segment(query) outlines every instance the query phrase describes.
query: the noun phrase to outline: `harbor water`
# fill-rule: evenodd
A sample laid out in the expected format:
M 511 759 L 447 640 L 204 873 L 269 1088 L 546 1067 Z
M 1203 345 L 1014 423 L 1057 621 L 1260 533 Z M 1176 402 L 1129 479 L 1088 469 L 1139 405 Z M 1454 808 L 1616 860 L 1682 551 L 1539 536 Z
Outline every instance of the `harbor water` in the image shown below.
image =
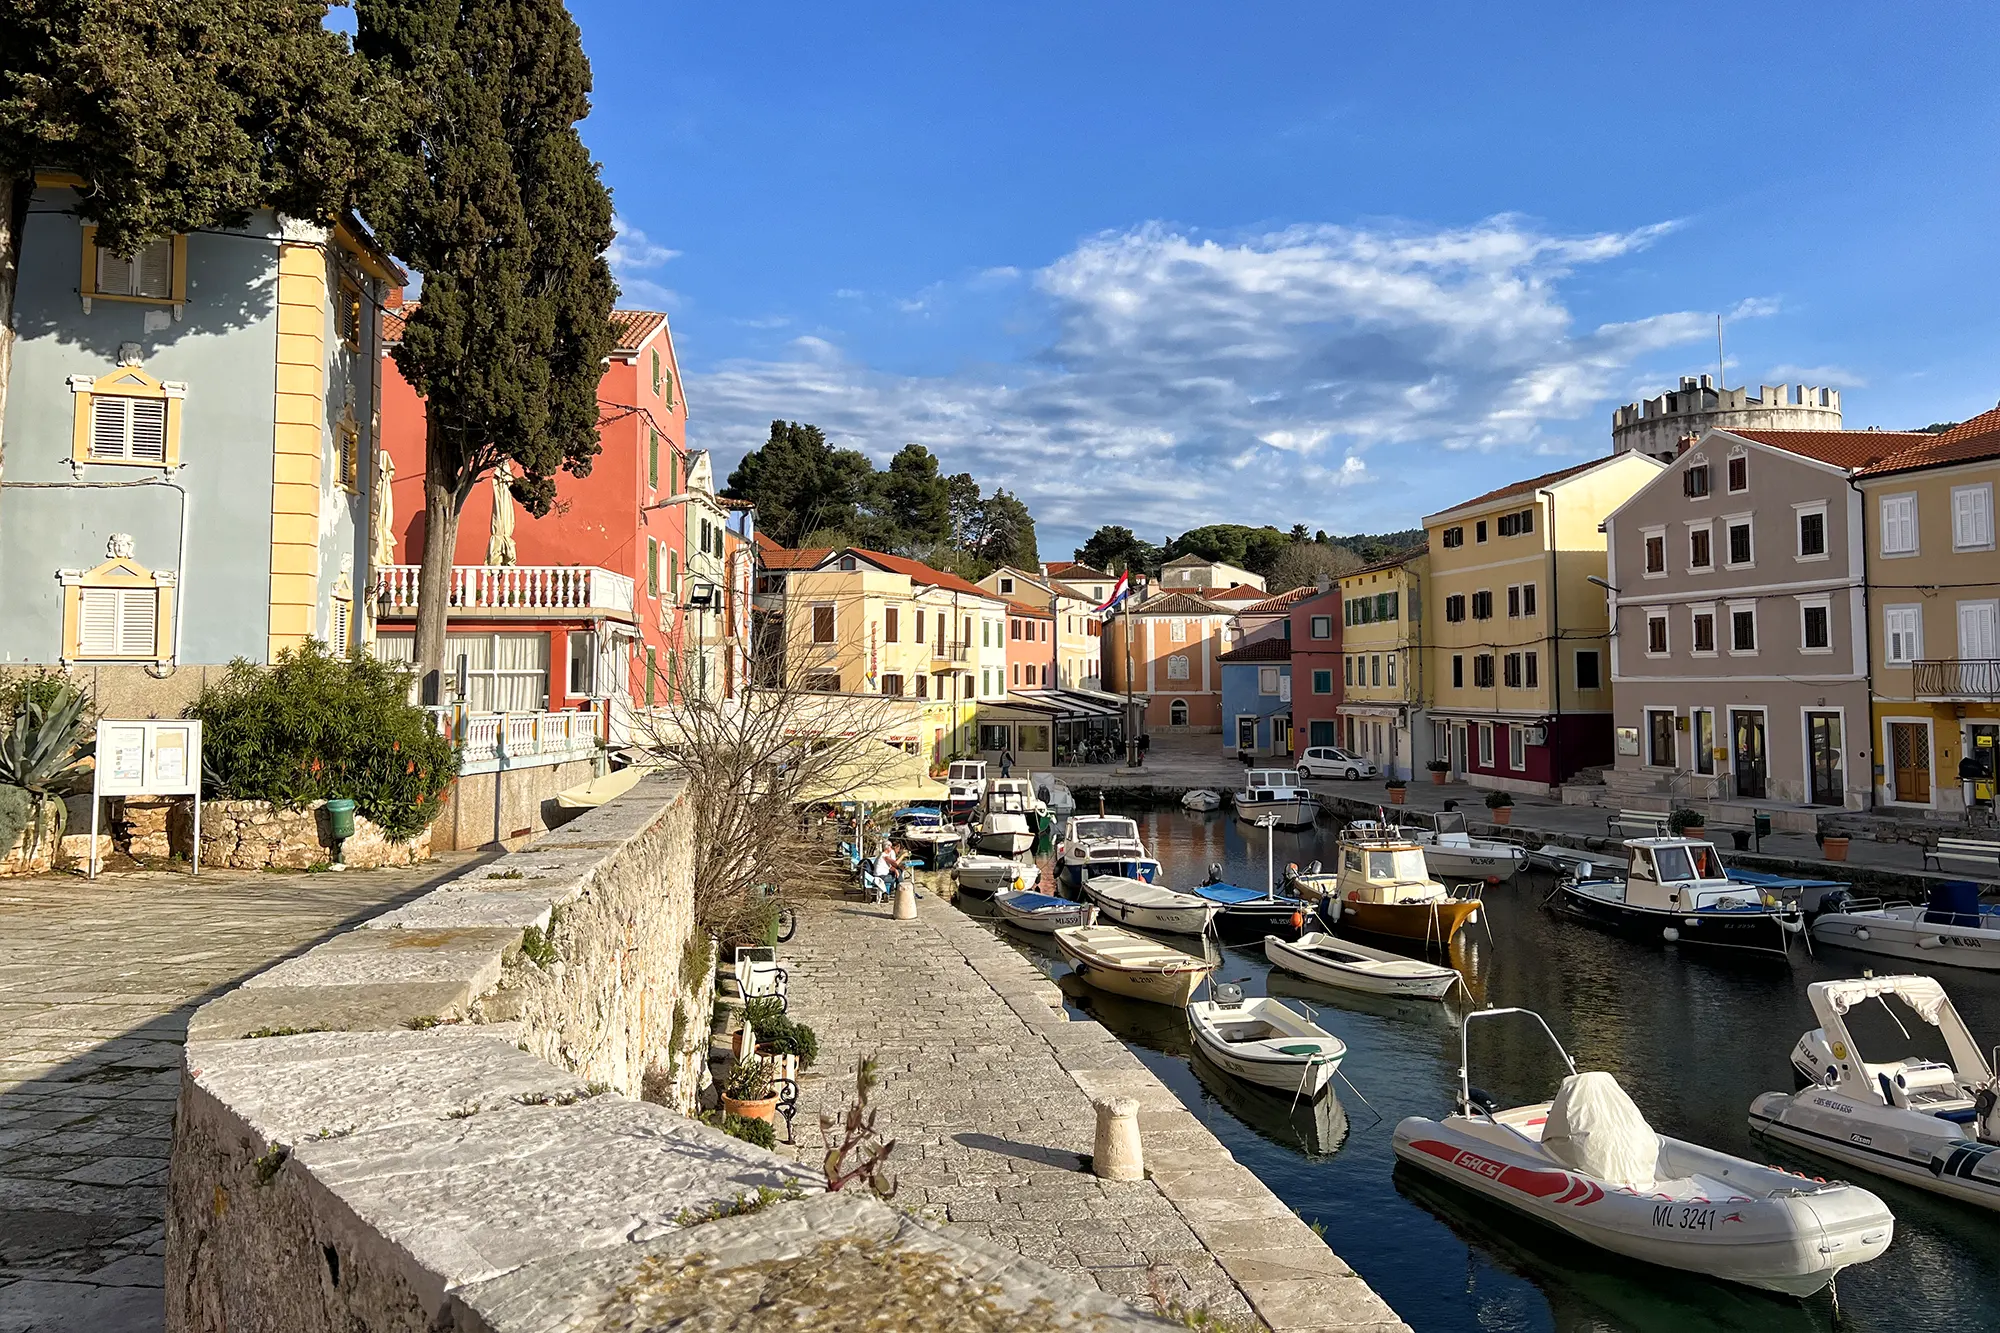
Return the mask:
M 1502 1330 L 1879 1330 L 1906 1333 L 2000 1327 L 2000 1216 L 1751 1138 L 1745 1112 L 1758 1092 L 1794 1087 L 1787 1054 L 1814 1020 L 1803 989 L 1809 981 L 1923 968 L 1829 949 L 1786 965 L 1628 941 L 1545 909 L 1551 877 L 1533 871 L 1487 892 L 1483 921 L 1462 934 L 1451 955 L 1479 1006 L 1520 1006 L 1540 1011 L 1581 1068 L 1613 1072 L 1658 1131 L 1811 1175 L 1849 1178 L 1880 1195 L 1896 1214 L 1896 1239 L 1882 1260 L 1843 1272 L 1835 1292 L 1800 1302 L 1610 1256 L 1395 1164 L 1389 1135 L 1402 1116 L 1449 1114 L 1456 1086 L 1463 1003 L 1382 1000 L 1320 988 L 1267 968 L 1260 945 L 1224 944 L 1217 978 L 1303 1003 L 1350 1049 L 1333 1097 L 1309 1106 L 1237 1082 L 1195 1054 L 1182 1012 L 1106 994 L 1074 979 L 1048 939 L 993 924 L 1062 984 L 1072 1012 L 1097 1019 L 1128 1043 L 1239 1159 L 1324 1237 L 1419 1333 L 1498 1333 Z M 1266 871 L 1266 832 L 1239 824 L 1227 810 L 1207 815 L 1131 810 L 1171 886 L 1194 885 L 1218 862 L 1228 882 L 1262 888 Z M 1532 1021 L 1500 1019 L 1473 1028 L 1472 1082 L 1506 1104 L 1546 1099 L 1565 1070 Z M 1982 1044 L 2000 1042 L 2000 977 L 1945 967 L 1933 970 Z M 1907 1040 L 1888 1020 L 1856 1012 L 1855 1036 L 1871 1060 L 1942 1052 L 1920 1023 Z M 1324 823 L 1316 830 L 1271 835 L 1276 864 L 1333 863 L 1334 829 Z

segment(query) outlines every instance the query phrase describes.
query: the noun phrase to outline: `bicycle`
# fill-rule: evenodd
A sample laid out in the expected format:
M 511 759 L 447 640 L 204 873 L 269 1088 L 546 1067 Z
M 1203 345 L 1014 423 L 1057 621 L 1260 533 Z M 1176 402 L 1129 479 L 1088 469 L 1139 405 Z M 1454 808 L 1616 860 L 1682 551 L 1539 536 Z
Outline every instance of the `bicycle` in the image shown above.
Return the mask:
M 777 910 L 777 921 L 778 931 L 775 942 L 782 943 L 790 941 L 796 933 L 798 925 L 798 918 L 796 909 L 780 901 Z M 775 885 L 759 885 L 759 891 L 767 897 L 775 899 L 779 898 L 779 891 Z

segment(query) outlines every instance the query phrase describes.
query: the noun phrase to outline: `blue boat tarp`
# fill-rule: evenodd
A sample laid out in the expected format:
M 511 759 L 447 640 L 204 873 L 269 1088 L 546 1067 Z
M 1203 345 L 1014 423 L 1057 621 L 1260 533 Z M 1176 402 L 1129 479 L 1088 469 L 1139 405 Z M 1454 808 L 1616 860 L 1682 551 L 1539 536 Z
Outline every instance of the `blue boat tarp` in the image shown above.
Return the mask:
M 1727 877 L 1732 881 L 1764 889 L 1799 889 L 1840 887 L 1840 882 L 1828 880 L 1799 878 L 1760 872 L 1754 872 L 1730 866 Z
M 1014 894 L 1006 900 L 1008 906 L 1025 911 L 1036 911 L 1054 908 L 1073 908 L 1079 905 L 1069 899 L 1038 893 L 1024 891 Z
M 941 823 L 943 818 L 941 811 L 935 807 L 921 806 L 907 806 L 896 810 L 890 816 L 891 820 L 912 823 Z
M 1211 901 L 1229 905 L 1236 905 L 1268 901 L 1264 891 L 1223 883 L 1212 883 L 1196 886 L 1188 891 Z M 1277 895 L 1272 900 L 1282 904 L 1299 904 L 1299 900 Z

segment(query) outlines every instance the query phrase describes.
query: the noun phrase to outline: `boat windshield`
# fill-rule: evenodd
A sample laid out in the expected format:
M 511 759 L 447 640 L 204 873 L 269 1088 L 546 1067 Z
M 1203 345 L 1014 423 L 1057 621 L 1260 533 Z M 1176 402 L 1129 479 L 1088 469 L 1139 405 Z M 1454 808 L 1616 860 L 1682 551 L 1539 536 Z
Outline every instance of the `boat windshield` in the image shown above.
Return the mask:
M 1079 820 L 1075 826 L 1075 835 L 1078 840 L 1103 840 L 1135 837 L 1135 827 L 1130 821 L 1119 819 Z
M 1695 878 L 1687 848 L 1675 846 L 1658 848 L 1654 853 L 1660 883 Z
M 1422 851 L 1418 849 L 1400 849 L 1389 851 L 1371 851 L 1367 852 L 1368 876 L 1371 880 L 1426 881 L 1428 877 Z
M 977 781 L 983 777 L 984 763 L 953 763 L 948 770 L 948 781 L 959 782 Z
M 1687 849 L 1692 859 L 1695 877 L 1702 880 L 1723 880 L 1728 878 L 1714 847 L 1706 843 L 1693 843 Z

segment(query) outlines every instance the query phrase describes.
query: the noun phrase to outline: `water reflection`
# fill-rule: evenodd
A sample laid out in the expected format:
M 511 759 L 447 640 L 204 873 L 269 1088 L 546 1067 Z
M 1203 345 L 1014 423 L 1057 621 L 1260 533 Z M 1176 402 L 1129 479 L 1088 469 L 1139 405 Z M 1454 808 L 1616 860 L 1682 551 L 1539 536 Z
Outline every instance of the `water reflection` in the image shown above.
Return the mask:
M 1259 943 L 1222 946 L 1220 978 L 1250 977 L 1244 989 L 1303 1001 L 1348 1048 L 1338 1103 L 1308 1111 L 1233 1081 L 1194 1055 L 1184 1016 L 1071 982 L 1049 939 L 993 924 L 1063 986 L 1068 1007 L 1106 1023 L 1230 1150 L 1303 1217 L 1324 1223 L 1329 1244 L 1422 1333 L 1438 1330 L 1830 1329 L 1941 1333 L 2000 1324 L 2000 1218 L 1857 1173 L 1897 1214 L 1897 1238 L 1886 1257 L 1840 1277 L 1838 1317 L 1826 1294 L 1801 1304 L 1607 1256 L 1479 1200 L 1396 1170 L 1388 1136 L 1397 1118 L 1449 1112 L 1460 1051 L 1455 1019 L 1466 1001 L 1412 1003 L 1328 990 L 1268 968 Z M 1745 1111 L 1758 1092 L 1791 1086 L 1789 1048 L 1814 1022 L 1803 991 L 1808 981 L 1883 969 L 1882 960 L 1828 951 L 1773 968 L 1618 937 L 1543 910 L 1551 878 L 1529 873 L 1486 892 L 1485 924 L 1461 933 L 1448 960 L 1462 972 L 1476 1002 L 1538 1009 L 1581 1066 L 1615 1073 L 1659 1131 L 1817 1175 L 1834 1175 L 1834 1165 L 1751 1140 Z M 1266 877 L 1265 835 L 1222 814 L 1134 813 L 1171 886 L 1197 883 L 1213 861 L 1231 882 L 1261 887 Z M 1533 1025 L 1496 1024 L 1473 1035 L 1473 1080 L 1506 1102 L 1548 1097 L 1564 1070 Z M 1942 969 L 1939 974 L 1978 1039 L 2000 1041 L 2000 978 Z M 1276 865 L 1333 860 L 1330 828 L 1273 835 Z M 1916 1049 L 1891 1029 L 1868 1050 L 1893 1059 Z

